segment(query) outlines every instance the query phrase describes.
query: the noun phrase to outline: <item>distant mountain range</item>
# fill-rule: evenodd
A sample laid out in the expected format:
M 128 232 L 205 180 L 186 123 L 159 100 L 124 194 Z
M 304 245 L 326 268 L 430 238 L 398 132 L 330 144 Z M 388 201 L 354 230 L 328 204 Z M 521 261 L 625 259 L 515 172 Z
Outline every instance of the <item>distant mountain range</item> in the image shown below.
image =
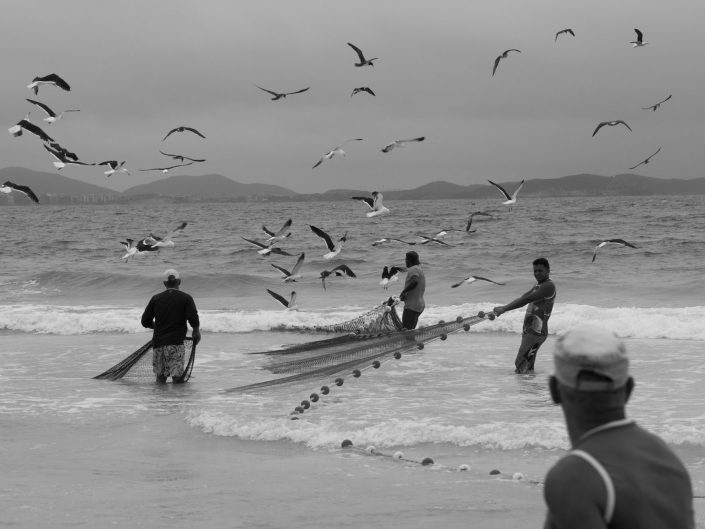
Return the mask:
M 39 197 L 41 202 L 124 202 L 144 200 L 215 201 L 270 200 L 312 201 L 317 200 L 349 200 L 351 196 L 367 196 L 373 190 L 345 189 L 334 189 L 320 194 L 302 194 L 281 186 L 264 184 L 244 184 L 222 175 L 214 174 L 199 176 L 173 176 L 149 183 L 132 187 L 122 192 L 72 179 L 57 173 L 38 172 L 18 167 L 7 167 L 0 170 L 0 183 L 8 180 L 31 187 Z M 591 174 L 578 174 L 550 179 L 533 179 L 527 181 L 519 196 L 528 197 L 650 195 L 670 195 L 705 194 L 705 177 L 690 180 L 653 178 L 634 174 L 622 174 L 611 177 Z M 488 184 L 472 184 L 465 186 L 444 181 L 436 181 L 413 189 L 403 190 L 383 190 L 386 199 L 397 200 L 432 199 L 468 199 L 500 197 L 498 190 Z M 25 197 L 14 192 L 12 197 L 0 193 L 0 204 L 29 202 Z M 520 182 L 498 182 L 512 194 Z

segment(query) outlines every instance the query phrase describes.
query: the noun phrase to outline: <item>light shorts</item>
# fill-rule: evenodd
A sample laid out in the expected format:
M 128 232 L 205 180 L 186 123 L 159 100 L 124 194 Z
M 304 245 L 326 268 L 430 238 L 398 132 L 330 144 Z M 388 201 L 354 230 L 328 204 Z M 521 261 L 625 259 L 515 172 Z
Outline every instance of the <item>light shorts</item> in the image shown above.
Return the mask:
M 155 375 L 167 377 L 182 377 L 184 370 L 185 347 L 183 343 L 179 345 L 167 345 L 153 348 L 153 371 Z

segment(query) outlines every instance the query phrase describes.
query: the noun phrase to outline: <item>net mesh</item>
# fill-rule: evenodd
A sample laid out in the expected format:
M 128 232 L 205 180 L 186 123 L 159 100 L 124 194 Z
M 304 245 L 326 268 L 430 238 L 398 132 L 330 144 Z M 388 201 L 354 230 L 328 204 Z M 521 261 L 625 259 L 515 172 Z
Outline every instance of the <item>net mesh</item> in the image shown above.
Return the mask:
M 92 378 L 97 379 L 117 380 L 121 379 L 144 380 L 148 379 L 153 380 L 155 377 L 152 366 L 152 354 L 147 354 L 152 351 L 152 342 L 151 340 L 121 361 L 99 375 Z M 189 380 L 193 369 L 196 349 L 196 345 L 190 337 L 185 337 L 184 344 L 188 352 L 190 344 L 190 353 L 185 365 L 183 375 L 173 381 L 175 382 L 185 382 Z

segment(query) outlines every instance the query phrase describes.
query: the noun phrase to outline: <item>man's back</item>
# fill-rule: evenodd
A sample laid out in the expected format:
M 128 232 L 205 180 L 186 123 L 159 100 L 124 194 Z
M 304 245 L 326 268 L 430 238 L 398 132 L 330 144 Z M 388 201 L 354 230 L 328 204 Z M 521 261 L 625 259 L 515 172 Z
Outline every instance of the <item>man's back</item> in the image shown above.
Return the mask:
M 193 328 L 198 328 L 200 323 L 194 300 L 190 295 L 177 289 L 169 288 L 151 298 L 142 316 L 142 326 L 154 329 L 153 338 L 153 346 L 158 347 L 166 345 L 177 345 L 183 343 L 187 331 L 186 322 L 190 323 Z

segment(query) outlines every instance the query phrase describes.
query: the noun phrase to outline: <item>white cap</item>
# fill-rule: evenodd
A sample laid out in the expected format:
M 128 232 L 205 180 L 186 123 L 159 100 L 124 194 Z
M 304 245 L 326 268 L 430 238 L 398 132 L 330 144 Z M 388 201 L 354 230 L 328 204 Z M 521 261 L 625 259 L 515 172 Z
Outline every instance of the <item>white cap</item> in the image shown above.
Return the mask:
M 174 269 L 167 269 L 164 273 L 164 281 L 171 281 L 180 279 L 180 277 L 178 271 Z

